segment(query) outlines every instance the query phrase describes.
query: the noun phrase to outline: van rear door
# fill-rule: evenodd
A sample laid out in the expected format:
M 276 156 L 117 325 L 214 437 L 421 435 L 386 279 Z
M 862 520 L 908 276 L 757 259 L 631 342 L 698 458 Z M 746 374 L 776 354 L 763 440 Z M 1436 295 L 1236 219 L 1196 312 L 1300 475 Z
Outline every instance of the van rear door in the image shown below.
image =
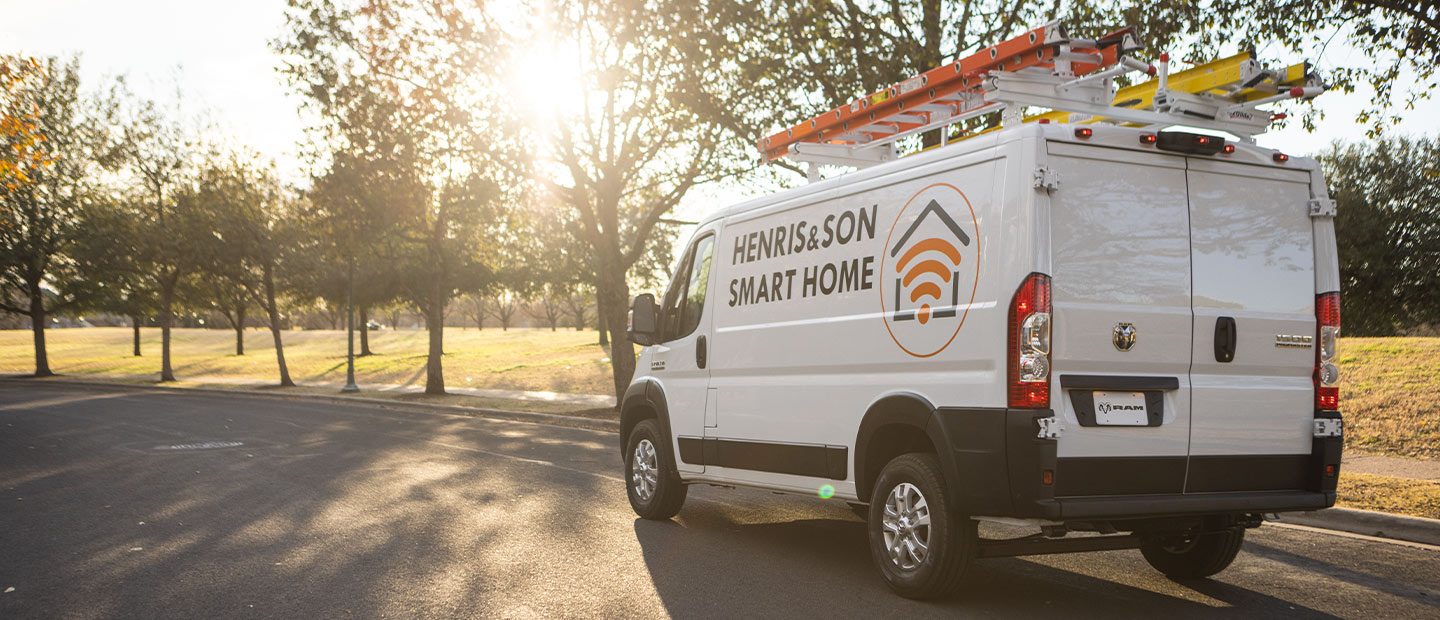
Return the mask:
M 1185 160 L 1182 156 L 1050 141 L 1047 166 L 1059 173 L 1061 188 L 1050 195 L 1049 223 L 1053 294 L 1052 405 L 1066 426 L 1057 448 L 1056 496 L 1079 496 L 1181 493 L 1184 487 L 1191 429 L 1189 375 L 1192 355 L 1191 246 Z
M 1188 160 L 1194 323 L 1192 345 L 1190 463 L 1186 492 L 1249 491 L 1305 488 L 1303 476 L 1312 447 L 1314 336 L 1315 332 L 1314 254 L 1312 225 L 1307 210 L 1310 177 L 1307 172 L 1194 157 Z

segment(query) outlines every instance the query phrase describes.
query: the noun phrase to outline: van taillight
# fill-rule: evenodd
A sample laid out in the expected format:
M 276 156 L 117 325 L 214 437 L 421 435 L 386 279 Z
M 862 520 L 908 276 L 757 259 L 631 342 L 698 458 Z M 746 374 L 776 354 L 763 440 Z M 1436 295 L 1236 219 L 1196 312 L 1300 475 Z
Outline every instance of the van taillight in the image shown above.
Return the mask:
M 1009 310 L 1008 377 L 1008 401 L 1011 408 L 1041 409 L 1048 408 L 1050 401 L 1051 278 L 1043 274 L 1033 273 L 1026 277 L 1013 297 Z
M 1336 350 L 1340 324 L 1340 297 L 1338 291 L 1318 295 L 1316 300 L 1317 333 L 1316 358 L 1314 371 L 1315 399 L 1315 406 L 1317 410 L 1338 411 L 1339 389 L 1339 371 L 1336 362 Z

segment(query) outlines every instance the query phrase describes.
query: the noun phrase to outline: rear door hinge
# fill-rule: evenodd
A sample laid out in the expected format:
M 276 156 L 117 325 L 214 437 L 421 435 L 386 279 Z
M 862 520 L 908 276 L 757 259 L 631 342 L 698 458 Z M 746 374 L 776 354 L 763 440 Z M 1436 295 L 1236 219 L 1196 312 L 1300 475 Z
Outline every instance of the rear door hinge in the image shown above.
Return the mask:
M 1058 439 L 1063 433 L 1064 429 L 1062 421 L 1055 416 L 1036 418 L 1038 429 L 1036 437 L 1040 439 Z
M 1336 200 L 1327 198 L 1316 198 L 1308 201 L 1308 212 L 1310 217 L 1315 218 L 1327 217 L 1332 218 L 1336 216 L 1337 212 Z
M 1058 190 L 1060 186 L 1060 180 L 1058 172 L 1044 166 L 1037 166 L 1033 173 L 1033 187 L 1036 189 L 1042 189 L 1048 192 L 1053 192 Z

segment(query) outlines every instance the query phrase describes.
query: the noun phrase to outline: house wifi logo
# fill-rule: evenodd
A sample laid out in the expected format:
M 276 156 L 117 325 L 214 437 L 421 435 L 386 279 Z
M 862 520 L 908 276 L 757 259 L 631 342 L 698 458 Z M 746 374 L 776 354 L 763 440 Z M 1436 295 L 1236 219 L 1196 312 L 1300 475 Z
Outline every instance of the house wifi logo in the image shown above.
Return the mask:
M 958 270 L 963 258 L 960 251 L 949 238 L 938 236 L 929 237 L 907 246 L 911 236 L 932 213 L 947 226 L 952 238 L 967 246 L 971 243 L 970 238 L 939 205 L 935 200 L 931 200 L 915 223 L 889 251 L 892 258 L 904 249 L 904 255 L 900 257 L 895 266 L 895 321 L 917 320 L 922 324 L 928 323 L 931 318 L 948 318 L 956 315 L 960 279 Z M 919 304 L 911 310 L 901 310 L 905 307 L 902 296 L 907 289 L 909 304 Z M 943 296 L 948 298 L 948 305 L 937 309 L 932 308 L 932 302 L 939 302 Z
M 940 183 L 923 188 L 911 197 L 897 216 L 886 242 L 881 268 L 882 310 L 887 330 L 900 348 L 912 356 L 928 357 L 942 351 L 957 335 L 975 294 L 979 271 L 978 224 L 969 201 L 960 190 L 948 184 Z

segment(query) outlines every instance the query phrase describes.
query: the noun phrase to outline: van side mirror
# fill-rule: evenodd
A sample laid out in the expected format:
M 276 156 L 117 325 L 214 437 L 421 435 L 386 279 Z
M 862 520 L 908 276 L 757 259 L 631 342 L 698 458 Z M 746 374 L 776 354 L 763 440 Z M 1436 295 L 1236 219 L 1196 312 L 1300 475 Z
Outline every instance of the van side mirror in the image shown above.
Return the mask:
M 658 308 L 654 295 L 649 293 L 638 295 L 633 299 L 629 314 L 627 334 L 630 341 L 641 346 L 648 346 L 654 344 L 659 331 L 658 320 Z

